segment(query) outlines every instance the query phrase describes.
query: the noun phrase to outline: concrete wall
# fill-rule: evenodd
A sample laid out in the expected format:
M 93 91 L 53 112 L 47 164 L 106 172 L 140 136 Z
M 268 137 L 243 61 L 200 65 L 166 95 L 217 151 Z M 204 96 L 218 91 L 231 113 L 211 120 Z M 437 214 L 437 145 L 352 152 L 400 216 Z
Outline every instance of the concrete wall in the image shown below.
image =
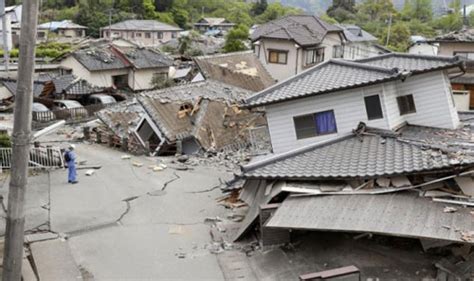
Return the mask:
M 130 87 L 134 90 L 141 90 L 150 89 L 153 87 L 152 83 L 154 75 L 158 73 L 164 73 L 168 74 L 169 70 L 168 68 L 155 68 L 151 69 L 146 69 L 140 70 L 130 71 L 129 76 L 129 83 Z
M 456 52 L 473 52 L 474 54 L 474 43 L 439 43 L 438 55 L 445 56 L 453 56 L 455 51 Z
M 158 45 L 161 43 L 169 41 L 173 38 L 173 32 L 178 36 L 180 32 L 164 31 L 129 31 L 113 30 L 112 28 L 112 38 L 123 38 L 140 44 L 144 46 L 151 46 Z M 105 29 L 101 31 L 101 36 L 104 38 L 109 38 L 108 32 L 110 31 Z M 146 33 L 150 33 L 150 38 L 146 38 Z M 159 33 L 162 33 L 162 38 L 159 38 Z
M 392 129 L 405 122 L 418 125 L 446 128 L 456 128 L 459 124 L 458 116 L 451 97 L 451 91 L 449 82 L 445 72 L 439 71 L 410 77 L 404 82 L 396 81 L 368 87 L 337 92 L 290 101 L 266 106 L 268 125 L 273 149 L 275 153 L 280 153 L 313 143 L 333 138 L 350 132 L 355 129 L 359 122 L 363 122 L 370 126 L 385 129 Z M 337 133 L 297 140 L 294 124 L 293 117 L 327 110 L 334 110 L 337 126 Z M 368 121 L 364 100 L 364 96 L 379 94 L 384 118 Z M 416 109 L 416 113 L 409 114 L 401 116 L 398 107 L 396 96 L 413 94 Z

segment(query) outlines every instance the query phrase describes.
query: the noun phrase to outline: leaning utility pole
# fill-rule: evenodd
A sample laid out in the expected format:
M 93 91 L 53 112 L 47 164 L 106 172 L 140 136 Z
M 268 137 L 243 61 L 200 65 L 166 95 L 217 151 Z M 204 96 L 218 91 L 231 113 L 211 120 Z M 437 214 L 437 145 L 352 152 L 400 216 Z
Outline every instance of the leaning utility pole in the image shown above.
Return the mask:
M 388 28 L 386 42 L 385 46 L 388 46 L 389 43 L 392 23 L 392 13 L 390 13 L 389 18 Z
M 3 41 L 4 61 L 4 65 L 5 71 L 8 75 L 9 67 L 9 50 L 10 52 L 8 41 L 8 36 L 10 36 L 6 33 L 11 31 L 8 30 L 7 23 L 7 15 L 5 9 L 5 0 L 0 0 L 0 13 L 2 17 L 2 37 Z
M 23 2 L 20 41 L 20 45 L 18 79 L 18 84 L 15 97 L 14 120 L 14 124 L 12 138 L 12 147 L 11 178 L 9 188 L 7 219 L 5 242 L 5 248 L 3 264 L 3 281 L 20 281 L 23 252 L 25 215 L 24 210 L 25 193 L 27 183 L 31 130 L 33 91 L 33 77 L 35 61 L 35 48 L 39 0 L 28 0 Z

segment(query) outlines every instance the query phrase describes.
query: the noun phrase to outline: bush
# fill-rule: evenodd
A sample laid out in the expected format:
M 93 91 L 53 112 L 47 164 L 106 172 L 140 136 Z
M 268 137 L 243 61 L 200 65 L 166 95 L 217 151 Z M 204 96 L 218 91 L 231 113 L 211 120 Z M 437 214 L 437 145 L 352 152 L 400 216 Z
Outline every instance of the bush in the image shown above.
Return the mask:
M 7 148 L 11 147 L 11 140 L 9 135 L 5 133 L 0 133 L 0 147 L 3 148 Z

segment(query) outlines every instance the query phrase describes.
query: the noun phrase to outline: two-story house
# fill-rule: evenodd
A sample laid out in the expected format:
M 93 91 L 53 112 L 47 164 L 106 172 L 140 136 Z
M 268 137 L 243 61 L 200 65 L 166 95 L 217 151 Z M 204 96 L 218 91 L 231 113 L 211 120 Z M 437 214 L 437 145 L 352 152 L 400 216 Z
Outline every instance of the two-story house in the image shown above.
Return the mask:
M 65 20 L 61 21 L 56 21 L 48 22 L 38 25 L 37 42 L 41 42 L 49 40 L 53 38 L 60 40 L 64 40 L 64 39 L 68 40 L 81 39 L 86 37 L 86 33 L 87 27 L 74 23 L 70 20 Z M 54 32 L 55 36 L 49 36 Z
M 284 80 L 322 62 L 327 61 L 332 58 L 343 58 L 343 45 L 345 41 L 345 36 L 343 31 L 340 27 L 333 25 L 327 23 L 315 16 L 305 15 L 291 15 L 258 26 L 253 32 L 251 36 L 251 40 L 253 44 L 255 53 L 273 77 L 279 81 Z
M 128 20 L 120 22 L 108 26 L 100 28 L 101 37 L 106 39 L 115 38 L 122 38 L 134 42 L 143 46 L 154 46 L 178 37 L 179 33 L 182 29 L 181 28 L 164 23 L 154 20 Z
M 448 72 L 455 72 L 459 73 L 464 64 L 458 57 L 449 57 L 426 56 L 393 53 L 353 62 L 341 60 L 330 60 L 260 92 L 246 100 L 246 107 L 264 107 L 274 153 L 281 153 L 289 150 L 350 133 L 361 121 L 372 127 L 392 130 L 406 123 L 424 126 L 454 129 L 460 125 L 452 94 Z
M 59 59 L 61 66 L 72 70 L 72 74 L 87 81 L 94 86 L 100 87 L 129 88 L 135 91 L 144 90 L 153 88 L 156 81 L 168 78 L 170 67 L 173 63 L 173 60 L 167 56 L 152 49 L 141 47 L 125 47 L 112 44 L 102 44 L 104 45 L 93 46 L 70 53 Z

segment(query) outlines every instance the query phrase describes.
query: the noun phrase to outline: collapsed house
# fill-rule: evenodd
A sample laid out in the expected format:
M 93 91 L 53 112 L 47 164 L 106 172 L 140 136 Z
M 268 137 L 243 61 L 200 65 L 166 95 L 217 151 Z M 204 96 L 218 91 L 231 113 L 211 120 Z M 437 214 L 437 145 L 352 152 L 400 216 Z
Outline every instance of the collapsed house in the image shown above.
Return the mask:
M 330 61 L 254 95 L 245 101 L 247 108 L 265 107 L 274 154 L 257 159 L 242 167 L 242 178 L 246 180 L 240 192 L 240 199 L 250 206 L 235 239 L 241 239 L 253 229 L 258 229 L 261 246 L 289 243 L 301 231 L 354 233 L 364 235 L 376 235 L 419 239 L 424 249 L 446 247 L 452 244 L 468 246 L 464 256 L 450 256 L 436 264 L 439 274 L 466 280 L 472 277 L 474 270 L 474 254 L 471 247 L 474 242 L 474 153 L 473 146 L 474 136 L 470 125 L 471 116 L 463 116 L 461 121 L 456 111 L 448 76 L 463 70 L 463 64 L 455 58 L 392 54 L 354 62 Z M 357 267 L 358 261 L 349 261 Z
M 201 72 L 206 79 L 210 79 L 218 81 L 255 92 L 261 91 L 275 84 L 275 80 L 252 51 L 245 51 L 223 54 L 206 56 L 194 57 L 193 59 Z
M 215 81 L 210 80 L 196 83 L 143 93 L 137 100 L 143 106 L 145 114 L 139 122 L 135 132 L 142 145 L 155 155 L 182 153 L 187 154 L 194 154 L 202 149 L 206 151 L 218 151 L 242 147 L 249 144 L 250 129 L 264 125 L 265 121 L 261 113 L 254 113 L 239 108 L 238 103 L 251 94 L 249 91 Z

